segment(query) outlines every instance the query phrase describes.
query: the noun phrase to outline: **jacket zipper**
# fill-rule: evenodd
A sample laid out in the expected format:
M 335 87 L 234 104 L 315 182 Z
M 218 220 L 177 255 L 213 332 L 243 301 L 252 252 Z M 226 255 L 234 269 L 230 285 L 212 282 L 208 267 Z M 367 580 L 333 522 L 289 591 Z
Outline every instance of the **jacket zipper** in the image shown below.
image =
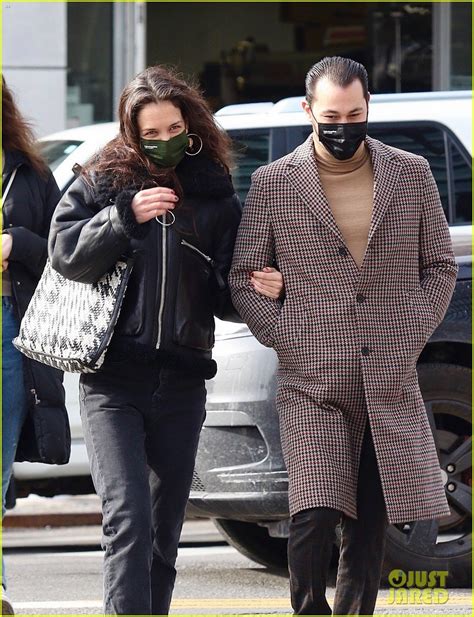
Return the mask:
M 190 248 L 199 254 L 207 261 L 212 265 L 214 265 L 214 260 L 209 256 L 205 254 L 196 247 L 185 240 L 181 238 L 181 244 L 186 246 Z
M 32 368 L 28 359 L 24 364 L 30 380 L 30 385 L 29 392 L 31 396 L 31 400 L 35 407 L 39 405 L 41 401 L 38 397 L 36 389 L 35 379 L 34 377 Z M 12 292 L 12 296 L 14 299 L 17 313 L 19 321 L 21 321 L 20 306 L 16 286 L 16 280 L 11 276 Z M 2 218 L 4 223 L 5 219 L 4 214 L 4 199 L 2 193 Z M 21 164 L 12 170 L 12 174 L 16 172 L 21 166 Z M 3 174 L 2 176 L 2 185 L 3 183 Z
M 166 277 L 167 255 L 167 228 L 163 224 L 162 229 L 162 250 L 161 254 L 162 258 L 161 270 L 162 268 L 161 287 L 161 293 L 159 309 L 158 316 L 158 330 L 156 348 L 159 348 L 161 344 L 162 330 L 163 315 L 164 311 L 165 295 Z M 160 216 L 165 224 L 166 222 L 166 214 Z
M 33 387 L 30 391 L 32 394 L 34 398 L 35 406 L 39 405 L 41 401 L 40 400 L 37 395 L 35 387 L 34 389 Z
M 5 219 L 4 208 L 5 200 L 3 196 L 3 193 L 4 177 L 2 173 L 2 194 L 1 198 L 2 208 L 2 227 L 5 223 Z M 16 174 L 18 169 L 20 168 L 22 164 L 20 164 L 11 171 L 10 176 L 10 180 L 11 178 L 11 174 Z M 3 226 L 2 233 L 3 233 L 6 228 L 4 227 Z
M 222 290 L 226 289 L 226 284 L 218 267 L 214 259 L 207 255 L 201 251 L 196 247 L 185 240 L 181 238 L 181 244 L 190 248 L 193 250 L 205 259 L 211 267 L 213 271 L 216 278 L 219 289 Z
M 22 364 L 26 369 L 28 375 L 26 379 L 28 382 L 28 377 L 30 381 L 28 389 L 31 396 L 31 400 L 35 407 L 39 405 L 41 401 L 38 397 L 36 390 L 36 385 L 33 370 L 28 359 Z M 16 283 L 15 279 L 12 277 L 11 281 L 12 283 L 12 296 L 14 300 L 18 318 L 20 322 L 21 320 L 20 307 L 15 283 Z

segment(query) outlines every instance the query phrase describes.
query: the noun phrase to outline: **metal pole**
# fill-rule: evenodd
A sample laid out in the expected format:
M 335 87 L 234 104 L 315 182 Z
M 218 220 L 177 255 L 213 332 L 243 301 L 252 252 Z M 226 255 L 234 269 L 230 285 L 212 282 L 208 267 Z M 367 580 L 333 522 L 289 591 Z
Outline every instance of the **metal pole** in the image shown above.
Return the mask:
M 134 9 L 134 74 L 138 73 L 146 68 L 146 11 L 147 9 L 146 2 L 137 2 L 132 5 Z
M 141 2 L 113 3 L 113 101 L 114 111 L 116 110 L 121 92 L 127 83 L 138 73 L 146 67 L 146 2 Z
M 432 66 L 432 89 L 435 91 L 450 89 L 451 64 L 451 6 L 449 2 L 441 2 L 439 3 L 432 3 L 432 39 L 433 43 Z
M 391 14 L 395 21 L 395 58 L 396 76 L 396 80 L 395 91 L 399 94 L 402 90 L 402 61 L 401 22 L 402 12 L 395 12 Z

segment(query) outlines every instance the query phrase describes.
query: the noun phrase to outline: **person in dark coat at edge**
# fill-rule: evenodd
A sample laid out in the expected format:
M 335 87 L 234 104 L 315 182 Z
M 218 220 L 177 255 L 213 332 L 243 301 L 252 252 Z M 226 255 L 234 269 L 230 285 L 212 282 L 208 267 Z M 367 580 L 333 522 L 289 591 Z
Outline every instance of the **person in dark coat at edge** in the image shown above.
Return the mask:
M 67 278 L 88 283 L 96 282 L 121 256 L 134 255 L 135 263 L 116 328 L 100 371 L 80 376 L 80 409 L 94 485 L 102 501 L 104 562 L 104 613 L 109 614 L 168 614 L 175 581 L 177 549 L 191 484 L 199 435 L 205 417 L 206 381 L 215 375 L 217 368 L 211 354 L 214 341 L 214 317 L 241 322 L 231 302 L 227 279 L 242 208 L 230 178 L 231 140 L 217 124 L 199 89 L 169 69 L 155 65 L 141 72 L 123 91 L 119 105 L 120 132 L 85 168 L 59 203 L 52 224 L 48 248 L 53 267 Z M 255 288 L 275 299 L 283 292 L 282 276 L 268 263 L 265 271 L 252 279 Z
M 4 195 L 9 184 L 7 198 L 2 200 L 2 518 L 4 514 L 7 490 L 11 479 L 13 464 L 21 449 L 26 447 L 22 460 L 40 460 L 27 454 L 36 450 L 36 443 L 27 443 L 22 431 L 25 427 L 29 409 L 33 408 L 38 404 L 50 408 L 52 418 L 66 415 L 62 372 L 24 357 L 12 344 L 12 339 L 18 335 L 19 325 L 39 280 L 47 258 L 47 240 L 52 214 L 60 198 L 60 191 L 51 172 L 35 147 L 32 129 L 22 116 L 5 81 L 2 76 L 2 188 Z M 13 608 L 6 594 L 6 576 L 5 565 L 2 559 L 2 614 L 13 614 Z M 70 442 L 61 445 L 69 452 Z
M 444 318 L 456 285 L 457 267 L 447 221 L 429 162 L 422 156 L 390 146 L 367 135 L 369 104 L 368 75 L 364 67 L 350 58 L 325 57 L 308 70 L 303 108 L 313 131 L 292 153 L 254 171 L 237 238 L 229 281 L 234 303 L 260 343 L 275 349 L 279 360 L 276 406 L 280 423 L 282 450 L 287 470 L 290 520 L 288 548 L 291 600 L 296 615 L 373 615 L 382 571 L 387 528 L 389 524 L 438 519 L 451 514 L 433 435 L 418 381 L 416 363 L 428 339 Z M 285 281 L 285 301 L 268 299 L 256 294 L 248 282 L 248 273 L 275 259 Z M 341 521 L 341 546 L 333 607 L 324 596 L 336 525 Z

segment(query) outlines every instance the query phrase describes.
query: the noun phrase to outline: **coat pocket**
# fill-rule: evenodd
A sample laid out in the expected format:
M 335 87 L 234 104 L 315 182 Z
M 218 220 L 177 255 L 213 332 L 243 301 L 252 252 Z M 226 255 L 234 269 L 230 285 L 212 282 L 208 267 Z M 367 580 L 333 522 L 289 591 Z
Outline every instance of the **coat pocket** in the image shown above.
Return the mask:
M 281 363 L 287 365 L 292 365 L 299 363 L 300 359 L 304 357 L 303 340 L 304 326 L 307 314 L 306 309 L 305 294 L 295 295 L 287 296 L 284 302 L 274 326 L 273 335 L 273 347 L 276 352 Z
M 206 351 L 211 350 L 214 344 L 214 330 L 215 326 L 213 309 L 215 298 L 212 282 L 214 274 L 210 262 L 210 258 L 193 245 L 182 242 L 181 247 L 175 313 L 175 319 L 173 337 L 174 342 L 180 345 Z
M 420 285 L 405 292 L 405 297 L 407 302 L 410 307 L 412 313 L 416 315 L 419 321 L 424 325 L 426 334 L 430 336 L 436 325 L 436 318 L 431 303 L 424 290 Z

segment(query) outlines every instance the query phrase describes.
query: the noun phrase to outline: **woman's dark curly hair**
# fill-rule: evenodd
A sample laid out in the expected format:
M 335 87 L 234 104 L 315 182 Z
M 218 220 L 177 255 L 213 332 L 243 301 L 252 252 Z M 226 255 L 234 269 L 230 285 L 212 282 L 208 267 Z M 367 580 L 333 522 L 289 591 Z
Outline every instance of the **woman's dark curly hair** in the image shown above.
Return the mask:
M 112 174 L 114 186 L 117 190 L 126 186 L 141 184 L 143 188 L 158 185 L 173 187 L 179 193 L 181 189 L 174 170 L 158 168 L 141 150 L 137 115 L 146 104 L 169 101 L 179 108 L 190 133 L 197 133 L 203 141 L 202 154 L 221 164 L 228 172 L 232 163 L 232 141 L 225 132 L 215 121 L 211 110 L 198 86 L 194 83 L 186 81 L 172 68 L 157 65 L 147 68 L 136 76 L 124 89 L 120 98 L 118 113 L 120 125 L 119 135 L 107 144 L 83 169 L 83 173 L 87 175 L 92 171 L 98 174 Z
M 15 102 L 13 94 L 7 85 L 2 75 L 2 147 L 6 150 L 16 151 L 24 154 L 35 171 L 44 176 L 47 174 L 48 168 L 37 147 L 36 140 L 31 124 L 25 120 Z

